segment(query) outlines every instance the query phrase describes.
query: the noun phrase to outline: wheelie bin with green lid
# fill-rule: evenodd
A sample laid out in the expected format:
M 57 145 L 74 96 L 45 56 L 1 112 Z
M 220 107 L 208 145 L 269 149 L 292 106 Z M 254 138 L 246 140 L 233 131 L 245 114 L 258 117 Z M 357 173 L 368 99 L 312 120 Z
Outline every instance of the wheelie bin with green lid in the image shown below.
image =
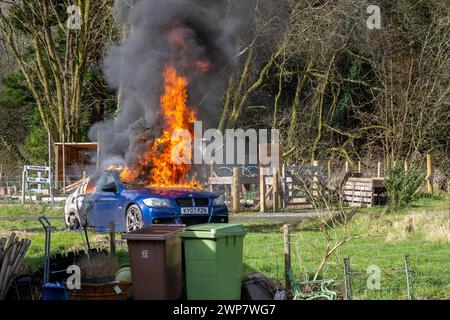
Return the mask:
M 127 240 L 129 251 L 131 269 L 133 284 L 133 298 L 136 300 L 175 300 L 181 298 L 182 294 L 182 247 L 181 240 L 177 235 L 178 231 L 186 226 L 183 225 L 152 225 L 143 229 L 122 235 L 122 238 Z
M 185 254 L 186 282 L 187 298 L 190 300 L 239 300 L 241 295 L 241 282 L 243 262 L 243 240 L 245 235 L 245 231 L 243 225 L 233 224 L 206 224 L 187 228 L 178 234 L 183 239 Z

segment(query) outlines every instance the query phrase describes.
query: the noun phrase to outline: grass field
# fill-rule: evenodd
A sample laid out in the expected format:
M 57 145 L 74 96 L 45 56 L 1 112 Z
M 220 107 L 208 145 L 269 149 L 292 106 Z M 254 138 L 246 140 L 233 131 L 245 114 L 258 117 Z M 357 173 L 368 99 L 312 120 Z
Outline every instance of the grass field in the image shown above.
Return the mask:
M 410 266 L 413 270 L 413 292 L 417 299 L 450 299 L 450 254 L 449 231 L 450 198 L 446 196 L 436 196 L 431 198 L 423 198 L 415 201 L 411 207 L 398 214 L 382 214 L 384 207 L 364 209 L 352 220 L 349 231 L 352 234 L 365 236 L 360 239 L 354 240 L 342 246 L 329 260 L 325 267 L 321 277 L 336 280 L 336 290 L 343 294 L 343 257 L 350 257 L 352 271 L 361 273 L 352 277 L 353 299 L 406 299 L 407 295 L 404 256 L 409 254 Z M 32 271 L 41 266 L 45 239 L 39 222 L 32 218 L 45 214 L 50 218 L 57 231 L 52 236 L 52 253 L 84 248 L 81 233 L 64 231 L 64 223 L 61 217 L 61 211 L 34 207 L 8 207 L 0 206 L 0 216 L 10 220 L 0 220 L 0 235 L 6 236 L 13 230 L 21 237 L 27 237 L 33 241 L 25 262 Z M 284 273 L 284 264 L 282 224 L 261 220 L 245 223 L 247 233 L 244 243 L 244 274 L 249 275 L 257 272 L 282 281 Z M 312 229 L 312 223 L 303 222 L 291 226 L 292 266 L 295 276 L 303 280 L 305 276 L 312 277 L 325 249 L 325 242 L 322 232 Z M 377 266 L 381 272 L 380 290 L 368 290 L 366 283 L 368 279 L 367 270 L 369 266 Z M 96 247 L 108 247 L 108 236 L 99 234 L 90 234 L 90 240 Z M 120 263 L 127 263 L 126 243 L 118 243 Z M 405 232 L 405 221 L 413 218 L 414 227 L 412 232 Z M 336 230 L 338 237 L 341 230 Z

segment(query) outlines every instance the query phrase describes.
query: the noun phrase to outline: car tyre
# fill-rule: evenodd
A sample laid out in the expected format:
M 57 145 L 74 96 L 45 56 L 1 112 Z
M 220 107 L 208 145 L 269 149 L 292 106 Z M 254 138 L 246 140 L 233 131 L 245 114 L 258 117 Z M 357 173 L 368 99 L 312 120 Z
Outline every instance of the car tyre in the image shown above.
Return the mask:
M 69 216 L 68 223 L 68 229 L 72 231 L 75 231 L 80 229 L 80 222 L 78 218 L 74 215 L 73 214 Z
M 132 205 L 127 209 L 126 216 L 126 228 L 127 232 L 130 232 L 138 230 L 143 228 L 144 226 L 143 217 L 142 219 L 142 214 L 139 207 L 136 205 Z

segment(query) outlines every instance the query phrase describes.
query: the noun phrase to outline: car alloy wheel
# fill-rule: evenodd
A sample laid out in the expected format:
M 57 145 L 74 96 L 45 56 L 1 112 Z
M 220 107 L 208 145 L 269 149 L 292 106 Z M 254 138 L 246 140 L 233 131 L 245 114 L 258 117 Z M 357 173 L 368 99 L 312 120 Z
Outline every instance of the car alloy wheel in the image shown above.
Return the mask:
M 126 215 L 126 222 L 127 232 L 130 232 L 138 230 L 143 228 L 143 223 L 141 211 L 137 205 L 133 205 L 128 208 Z

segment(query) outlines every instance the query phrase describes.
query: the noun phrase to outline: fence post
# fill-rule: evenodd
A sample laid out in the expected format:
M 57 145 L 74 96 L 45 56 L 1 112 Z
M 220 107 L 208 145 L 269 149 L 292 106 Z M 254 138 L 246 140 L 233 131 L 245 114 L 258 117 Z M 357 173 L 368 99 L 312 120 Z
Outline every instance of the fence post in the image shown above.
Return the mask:
M 273 202 L 273 210 L 274 212 L 278 212 L 279 210 L 279 191 L 278 184 L 279 186 L 278 177 L 279 177 L 278 168 L 274 167 L 273 168 L 273 177 L 272 182 Z
M 344 257 L 344 275 L 345 295 L 345 300 L 352 300 L 352 294 L 351 277 L 350 258 L 346 257 L 345 259 Z
M 233 174 L 232 193 L 232 211 L 235 213 L 239 212 L 240 201 L 240 197 L 239 195 L 240 191 L 239 172 L 239 167 L 233 167 Z
M 282 199 L 282 207 L 285 209 L 287 207 L 287 203 L 288 199 L 287 198 L 287 191 L 286 172 L 286 167 L 284 163 L 283 162 L 282 169 L 281 177 L 281 181 L 282 187 L 281 185 Z
M 24 204 L 25 204 L 26 200 L 25 196 L 26 192 L 26 174 L 25 170 L 23 170 L 22 175 L 22 188 L 21 203 Z
M 291 290 L 290 272 L 291 268 L 291 252 L 290 231 L 290 226 L 289 224 L 285 224 L 283 229 L 284 231 L 284 254 L 285 274 L 285 287 L 287 291 Z
M 110 251 L 112 255 L 115 255 L 116 253 L 116 248 L 115 231 L 115 224 L 112 220 L 110 223 Z
M 63 176 L 63 195 L 66 196 L 66 158 L 65 150 L 66 152 L 65 145 L 65 135 L 63 132 L 62 137 L 62 164 L 63 168 L 62 172 Z
M 408 300 L 415 300 L 413 292 L 412 279 L 412 273 L 413 273 L 409 265 L 409 256 L 407 255 L 405 256 L 404 257 L 404 262 L 405 266 L 406 278 L 407 286 Z
M 361 161 L 358 161 L 358 173 L 361 173 L 362 172 Z
M 52 174 L 52 156 L 51 139 L 51 135 L 49 130 L 48 133 L 48 157 L 49 163 L 48 165 L 49 169 L 48 173 L 49 177 L 49 196 L 53 206 L 53 193 Z
M 349 163 L 347 159 L 345 162 L 345 172 L 348 173 L 349 173 Z
M 404 171 L 407 172 L 408 170 L 408 162 L 406 159 L 404 162 Z
M 313 197 L 316 198 L 318 197 L 319 193 L 318 176 L 318 170 L 315 169 L 319 167 L 319 162 L 316 160 L 315 159 L 312 163 L 313 167 L 316 167 L 314 168 L 313 179 L 313 186 L 312 184 L 313 192 Z
M 427 192 L 431 194 L 432 192 L 433 194 L 433 190 L 432 173 L 432 161 L 431 154 L 427 154 L 426 156 L 427 168 Z
M 261 166 L 259 169 L 260 173 L 259 179 L 260 187 L 260 191 L 259 189 L 260 195 L 260 211 L 261 213 L 265 213 L 266 211 L 266 196 L 265 198 L 266 192 L 265 178 L 264 171 L 264 167 Z

